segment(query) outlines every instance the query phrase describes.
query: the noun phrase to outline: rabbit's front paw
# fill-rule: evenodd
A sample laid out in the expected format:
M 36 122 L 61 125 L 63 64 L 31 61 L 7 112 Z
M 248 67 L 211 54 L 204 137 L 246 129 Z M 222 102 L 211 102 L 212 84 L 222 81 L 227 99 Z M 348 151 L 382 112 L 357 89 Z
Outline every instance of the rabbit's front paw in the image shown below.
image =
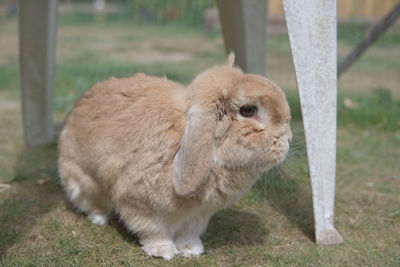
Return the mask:
M 88 215 L 89 220 L 94 224 L 99 225 L 103 225 L 107 224 L 108 220 L 107 215 L 103 214 L 96 213 L 92 213 Z
M 147 244 L 144 244 L 142 248 L 148 255 L 156 257 L 161 257 L 166 260 L 168 260 L 172 259 L 175 255 L 179 253 L 175 246 L 173 242 L 169 240 L 161 240 L 157 241 L 154 241 Z
M 177 238 L 179 239 L 175 240 L 175 244 L 180 253 L 185 257 L 196 256 L 198 256 L 204 252 L 204 247 L 200 239 L 201 238 Z

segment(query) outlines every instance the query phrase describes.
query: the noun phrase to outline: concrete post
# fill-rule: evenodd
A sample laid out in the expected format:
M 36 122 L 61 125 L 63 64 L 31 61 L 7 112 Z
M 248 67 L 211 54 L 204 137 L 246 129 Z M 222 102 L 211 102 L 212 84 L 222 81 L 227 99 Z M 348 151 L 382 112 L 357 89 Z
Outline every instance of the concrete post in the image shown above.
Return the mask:
M 217 0 L 217 5 L 219 10 L 222 29 L 224 37 L 225 45 L 227 52 L 234 51 L 236 56 L 236 64 L 242 68 L 246 72 L 265 75 L 267 70 L 267 63 L 266 59 L 267 53 L 267 0 Z
M 337 23 L 336 14 L 336 0 L 283 0 L 283 3 L 290 40 L 300 97 L 304 124 L 313 196 L 316 242 L 325 245 L 338 244 L 342 242 L 342 238 L 333 226 L 334 212 L 335 182 L 336 154 L 336 120 L 337 98 L 337 78 L 336 74 L 337 60 L 337 48 L 336 29 Z
M 53 123 L 52 119 L 53 111 L 52 107 L 53 101 L 53 80 L 54 58 L 56 35 L 57 6 L 58 0 L 19 0 L 19 27 L 20 73 L 22 95 L 24 140 L 26 146 L 35 146 L 50 143 L 53 139 Z

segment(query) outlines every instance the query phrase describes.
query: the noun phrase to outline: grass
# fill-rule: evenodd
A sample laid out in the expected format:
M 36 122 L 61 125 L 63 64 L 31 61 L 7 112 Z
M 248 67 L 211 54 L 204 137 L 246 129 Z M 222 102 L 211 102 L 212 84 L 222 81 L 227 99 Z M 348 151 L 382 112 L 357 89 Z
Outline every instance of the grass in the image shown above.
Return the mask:
M 365 37 L 367 32 L 368 32 L 371 25 L 367 22 L 357 21 L 348 21 L 347 23 L 341 26 L 338 32 L 338 40 L 354 45 L 358 44 L 359 41 Z M 400 36 L 396 30 L 397 29 L 393 29 L 388 31 L 378 39 L 374 45 L 380 48 L 387 48 L 396 47 L 400 40 Z
M 163 266 L 400 266 L 400 167 L 398 163 L 400 156 L 400 104 L 398 88 L 400 67 L 395 59 L 400 56 L 398 33 L 391 33 L 364 55 L 363 59 L 354 65 L 339 83 L 336 217 L 336 226 L 346 240 L 342 246 L 325 247 L 314 245 L 312 204 L 300 108 L 286 34 L 273 35 L 269 40 L 269 76 L 285 90 L 292 109 L 294 138 L 291 150 L 285 163 L 262 177 L 251 191 L 239 202 L 214 216 L 203 239 L 207 253 L 198 258 L 176 258 L 168 262 L 146 256 L 140 248 L 136 237 L 128 234 L 115 217 L 108 226 L 101 227 L 93 225 L 81 214 L 76 213 L 66 201 L 57 176 L 57 153 L 55 144 L 35 149 L 24 149 L 22 140 L 21 113 L 19 101 L 16 39 L 17 31 L 15 19 L 1 18 L 0 33 L 0 82 L 0 183 L 9 183 L 12 188 L 0 193 L 0 266 L 83 266 L 106 265 Z M 193 29 L 179 25 L 142 25 L 135 27 L 125 21 L 106 20 L 98 22 L 95 18 L 74 22 L 70 17 L 61 17 L 59 26 L 55 86 L 55 122 L 58 130 L 63 119 L 81 93 L 95 83 L 111 76 L 126 76 L 138 72 L 162 75 L 187 84 L 199 71 L 224 61 L 222 38 L 219 33 L 205 33 L 198 28 Z M 339 29 L 339 54 L 342 58 L 355 42 L 354 37 L 362 38 L 364 26 L 346 25 Z M 47 178 L 48 182 L 40 186 L 36 181 Z

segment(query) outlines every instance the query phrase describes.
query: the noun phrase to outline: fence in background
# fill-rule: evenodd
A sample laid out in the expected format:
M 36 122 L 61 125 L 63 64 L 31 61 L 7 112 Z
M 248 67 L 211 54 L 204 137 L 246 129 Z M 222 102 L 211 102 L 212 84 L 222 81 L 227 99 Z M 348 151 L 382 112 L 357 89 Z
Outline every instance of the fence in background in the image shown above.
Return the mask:
M 378 19 L 382 17 L 388 13 L 400 0 L 338 0 L 337 2 L 338 18 L 342 20 L 351 19 L 363 19 L 367 20 L 372 19 Z M 282 4 L 282 0 L 269 0 L 269 4 L 268 9 L 269 14 L 273 16 L 284 16 Z
M 203 16 L 203 11 L 208 8 L 216 6 L 214 0 L 103 0 L 109 6 L 124 6 L 123 14 L 138 18 L 138 21 L 154 21 L 159 22 L 180 21 L 190 25 L 197 25 L 201 23 Z M 387 14 L 400 0 L 337 0 L 338 19 L 343 20 L 354 19 L 369 20 L 377 20 Z M 282 0 L 268 0 L 268 11 L 271 17 L 283 18 L 284 16 L 282 4 Z M 0 8 L 1 10 L 0 15 L 5 14 L 16 14 L 17 10 L 17 0 L 0 0 Z M 86 4 L 91 7 L 96 0 L 58 0 L 63 4 Z

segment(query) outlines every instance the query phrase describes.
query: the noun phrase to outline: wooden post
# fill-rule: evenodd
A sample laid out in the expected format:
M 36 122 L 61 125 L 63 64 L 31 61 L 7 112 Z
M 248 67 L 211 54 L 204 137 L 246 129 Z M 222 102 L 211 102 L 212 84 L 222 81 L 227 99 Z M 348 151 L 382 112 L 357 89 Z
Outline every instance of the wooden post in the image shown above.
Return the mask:
M 54 58 L 56 35 L 57 9 L 58 0 L 19 0 L 19 34 L 20 78 L 21 82 L 23 117 L 24 140 L 26 146 L 36 146 L 46 144 L 53 141 L 53 122 L 52 118 L 53 112 L 53 80 Z
M 236 56 L 236 63 L 246 72 L 265 75 L 267 70 L 267 63 L 266 59 L 267 49 L 267 0 L 217 0 L 217 5 L 219 10 L 222 29 L 224 37 L 226 52 L 234 51 Z
M 299 92 L 304 125 L 311 180 L 314 211 L 315 229 L 316 240 L 317 244 L 330 245 L 342 243 L 342 238 L 333 225 L 334 217 L 335 183 L 336 163 L 336 121 L 337 99 L 337 77 L 336 73 L 337 61 L 337 46 L 336 31 L 337 25 L 336 0 L 301 0 L 297 1 L 283 0 L 284 8 Z

